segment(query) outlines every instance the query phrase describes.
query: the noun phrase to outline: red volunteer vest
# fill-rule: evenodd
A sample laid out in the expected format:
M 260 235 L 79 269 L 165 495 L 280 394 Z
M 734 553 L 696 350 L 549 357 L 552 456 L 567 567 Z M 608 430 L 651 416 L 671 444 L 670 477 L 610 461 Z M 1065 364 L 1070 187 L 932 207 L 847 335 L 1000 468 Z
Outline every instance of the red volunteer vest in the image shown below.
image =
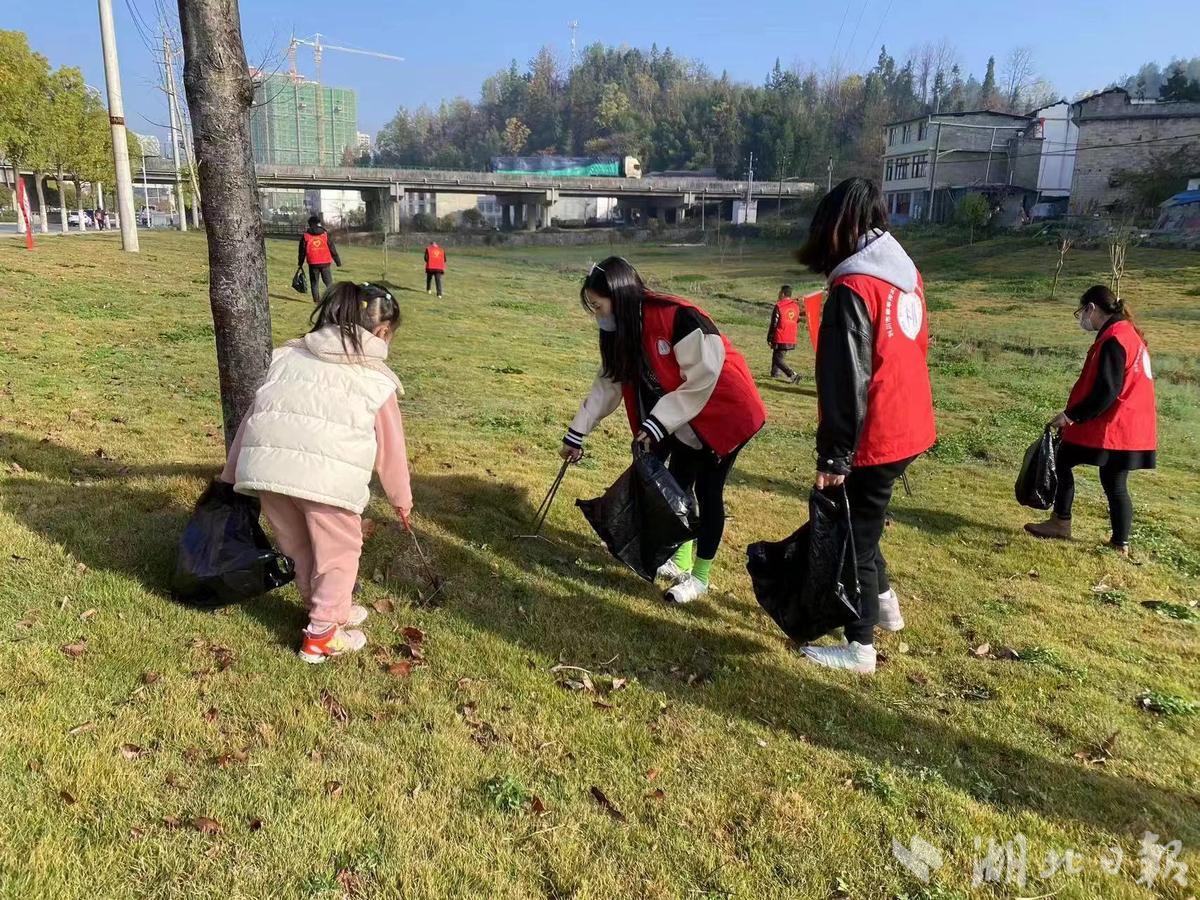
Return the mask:
M 439 246 L 430 246 L 426 248 L 426 271 L 433 272 L 444 272 L 445 268 L 445 251 Z
M 306 231 L 304 234 L 306 261 L 312 266 L 330 265 L 333 261 L 329 248 L 329 242 L 327 233 L 315 234 Z
M 726 355 L 724 365 L 713 392 L 704 408 L 689 424 L 702 443 L 722 458 L 752 438 L 766 422 L 766 410 L 744 358 L 722 334 Z M 680 387 L 684 380 L 671 346 L 675 317 L 680 308 L 693 308 L 707 316 L 699 307 L 679 297 L 647 292 L 643 306 L 643 354 L 663 390 L 668 393 Z M 638 384 L 623 384 L 625 406 L 632 430 L 636 434 L 641 424 L 638 406 Z
M 772 343 L 776 344 L 795 345 L 797 342 L 800 313 L 800 305 L 798 301 L 792 298 L 786 298 L 778 301 L 776 305 L 779 315 L 777 324 L 771 336 Z
M 927 360 L 928 344 L 928 316 L 924 297 L 923 280 L 919 274 L 916 291 L 908 294 L 882 279 L 862 274 L 851 274 L 836 279 L 830 286 L 846 285 L 865 302 L 872 323 L 874 339 L 872 375 L 868 385 L 867 408 L 858 446 L 852 464 L 856 467 L 880 465 L 913 457 L 929 449 L 937 441 Z
M 1080 377 L 1070 393 L 1068 407 L 1087 397 L 1096 380 L 1101 346 L 1109 340 L 1116 340 L 1125 351 L 1126 359 L 1123 386 L 1114 403 L 1097 418 L 1062 428 L 1063 441 L 1091 448 L 1140 451 L 1156 449 L 1156 402 L 1152 370 L 1147 346 L 1130 321 L 1121 320 L 1108 327 L 1104 336 L 1089 348 Z

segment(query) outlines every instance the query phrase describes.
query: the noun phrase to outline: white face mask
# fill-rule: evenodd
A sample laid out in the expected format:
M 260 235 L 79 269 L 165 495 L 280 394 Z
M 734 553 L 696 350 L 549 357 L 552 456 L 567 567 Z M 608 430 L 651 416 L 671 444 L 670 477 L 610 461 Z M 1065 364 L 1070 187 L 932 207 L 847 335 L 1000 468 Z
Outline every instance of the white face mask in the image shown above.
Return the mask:
M 595 319 L 597 326 L 601 331 L 608 332 L 615 332 L 617 329 L 617 322 L 614 314 L 609 314 L 605 315 L 596 315 Z
M 1086 332 L 1091 332 L 1095 330 L 1095 328 L 1091 320 L 1090 311 L 1090 305 L 1082 311 L 1079 317 L 1079 324 L 1082 330 Z

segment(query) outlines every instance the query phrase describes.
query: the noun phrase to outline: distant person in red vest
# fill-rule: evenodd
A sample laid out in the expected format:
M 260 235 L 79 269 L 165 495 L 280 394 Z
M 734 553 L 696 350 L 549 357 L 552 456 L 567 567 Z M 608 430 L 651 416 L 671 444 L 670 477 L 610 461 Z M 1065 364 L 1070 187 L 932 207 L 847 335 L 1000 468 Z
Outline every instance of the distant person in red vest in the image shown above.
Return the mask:
M 340 268 L 342 264 L 331 237 L 322 224 L 319 216 L 313 215 L 308 218 L 308 228 L 300 237 L 298 252 L 298 266 L 308 264 L 310 285 L 313 303 L 319 302 L 322 292 L 318 285 L 319 278 L 325 288 L 329 288 L 333 283 L 331 267 L 334 263 Z
M 786 364 L 785 357 L 788 352 L 794 350 L 797 342 L 799 322 L 803 314 L 800 304 L 792 295 L 791 285 L 782 285 L 774 308 L 768 335 L 768 343 L 772 349 L 771 377 L 775 378 L 781 375 L 792 384 L 799 381 L 800 376 Z
M 807 243 L 796 253 L 799 261 L 827 278 L 828 294 L 822 313 L 816 357 L 816 376 L 819 416 L 816 439 L 817 490 L 844 489 L 848 498 L 863 616 L 845 628 L 846 646 L 804 647 L 805 656 L 820 665 L 871 674 L 875 669 L 874 627 L 896 632 L 904 626 L 896 593 L 890 586 L 880 544 L 894 483 L 914 459 L 934 444 L 936 436 L 928 365 L 928 318 L 922 277 L 907 253 L 889 232 L 887 214 L 878 185 L 865 178 L 849 178 L 838 185 L 817 205 Z
M 601 421 L 623 404 L 633 433 L 640 447 L 668 462 L 668 468 L 684 491 L 694 494 L 699 516 L 696 541 L 687 543 L 657 573 L 672 584 L 664 595 L 669 602 L 687 603 L 705 595 L 709 589 L 711 570 L 725 528 L 724 487 L 739 452 L 766 422 L 766 411 L 745 361 L 706 313 L 684 298 L 648 291 L 634 267 L 622 257 L 611 257 L 592 267 L 581 288 L 580 299 L 585 309 L 594 316 L 599 332 L 601 369 L 565 436 L 559 455 L 574 463 L 581 458 L 584 439 Z
M 1086 290 L 1075 313 L 1083 330 L 1098 333 L 1087 353 L 1081 375 L 1070 393 L 1067 407 L 1048 424 L 1061 430 L 1062 440 L 1056 457 L 1058 482 L 1052 517 L 1045 522 L 1026 524 L 1025 531 L 1040 538 L 1070 539 L 1074 486 L 1073 468 L 1080 465 L 1098 466 L 1101 485 L 1108 501 L 1111 527 L 1110 547 L 1127 557 L 1134 508 L 1126 485 L 1130 470 L 1156 468 L 1156 403 L 1152 369 L 1146 342 L 1126 304 L 1107 288 L 1099 284 Z
M 446 253 L 435 241 L 426 247 L 424 254 L 427 294 L 431 292 L 431 284 L 436 283 L 437 295 L 440 299 L 443 295 L 443 279 L 446 263 Z

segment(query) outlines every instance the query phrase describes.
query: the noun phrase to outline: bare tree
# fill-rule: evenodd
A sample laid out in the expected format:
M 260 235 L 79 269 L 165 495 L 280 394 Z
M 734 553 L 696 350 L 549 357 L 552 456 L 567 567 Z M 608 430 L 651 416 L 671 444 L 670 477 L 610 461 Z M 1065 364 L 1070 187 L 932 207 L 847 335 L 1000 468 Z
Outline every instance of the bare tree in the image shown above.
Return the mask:
M 266 373 L 272 350 L 264 235 L 251 149 L 249 115 L 254 93 L 241 34 L 238 0 L 177 0 L 185 55 L 184 80 L 194 131 L 210 267 L 210 304 L 213 316 L 226 446 L 231 442 Z
M 1006 101 L 1010 112 L 1018 112 L 1027 90 L 1035 78 L 1033 49 L 1027 46 L 1014 47 L 1006 58 L 1002 73 Z
M 1061 273 L 1065 263 L 1065 257 L 1074 244 L 1074 238 L 1065 233 L 1060 236 L 1059 247 L 1059 252 L 1056 269 L 1053 280 L 1050 297 L 1054 299 Z

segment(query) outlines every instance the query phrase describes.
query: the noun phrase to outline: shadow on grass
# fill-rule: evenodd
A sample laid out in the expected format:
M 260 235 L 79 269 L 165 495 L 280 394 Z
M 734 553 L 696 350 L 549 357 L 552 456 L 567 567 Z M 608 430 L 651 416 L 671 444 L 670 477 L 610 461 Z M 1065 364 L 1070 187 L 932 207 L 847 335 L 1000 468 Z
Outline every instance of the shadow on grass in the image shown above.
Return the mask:
M 766 656 L 772 637 L 750 637 L 729 628 L 730 618 L 758 615 L 746 600 L 731 605 L 718 594 L 693 609 L 661 610 L 656 590 L 611 561 L 597 542 L 551 523 L 544 532 L 549 542 L 517 539 L 527 531 L 537 499 L 497 480 L 451 474 L 416 478 L 418 515 L 436 522 L 453 540 L 423 533 L 426 548 L 450 583 L 438 603 L 450 613 L 518 648 L 597 669 L 616 656 L 615 669 L 678 703 L 705 707 L 721 717 L 761 722 L 810 742 L 876 765 L 935 767 L 948 784 L 1002 811 L 1032 811 L 1048 819 L 1128 834 L 1148 827 L 1189 843 L 1200 839 L 1198 796 L 1031 753 L 1008 743 L 957 729 L 940 720 L 937 696 L 914 686 L 929 715 L 915 715 L 874 700 L 866 683 L 839 684 L 796 664 L 782 667 Z M 167 464 L 131 467 L 9 433 L 0 437 L 0 453 L 29 472 L 7 475 L 0 500 L 5 511 L 92 568 L 122 572 L 163 594 L 176 540 L 189 511 L 171 493 L 130 483 L 139 477 L 212 477 L 211 466 Z M 242 607 L 284 642 L 292 642 L 304 616 L 298 606 L 274 596 Z M 914 510 L 913 527 L 958 529 L 958 518 Z M 366 549 L 363 568 L 365 576 L 398 541 L 376 538 Z M 603 592 L 623 592 L 639 598 L 632 603 L 614 604 Z M 561 521 L 572 494 L 568 483 L 554 517 Z M 506 569 L 539 577 L 538 585 L 504 575 Z
M 711 607 L 729 602 L 720 595 L 666 615 L 655 611 L 657 591 L 609 559 L 601 546 L 555 526 L 546 531 L 551 543 L 513 540 L 532 516 L 535 502 L 513 487 L 463 474 L 418 478 L 416 490 L 421 512 L 463 542 L 429 540 L 429 549 L 456 583 L 444 602 L 449 612 L 518 646 L 584 666 L 597 665 L 619 654 L 616 672 L 637 675 L 642 684 L 678 702 L 706 707 L 722 717 L 761 721 L 765 713 L 776 728 L 877 765 L 936 766 L 949 785 L 1005 811 L 1031 810 L 1051 820 L 1081 822 L 1091 827 L 1116 832 L 1139 831 L 1148 824 L 1186 840 L 1200 837 L 1196 814 L 1200 797 L 1038 756 L 1010 744 L 950 727 L 938 719 L 938 699 L 928 696 L 929 716 L 906 713 L 872 699 L 868 689 L 831 684 L 822 677 L 809 678 L 799 660 L 794 668 L 777 666 L 764 655 L 769 639 L 756 640 L 729 630 L 724 616 Z M 492 560 L 541 576 L 552 586 L 539 590 L 494 575 Z M 626 591 L 644 600 L 646 612 L 605 600 L 599 590 Z M 758 616 L 749 603 L 737 603 L 737 613 Z M 959 527 L 953 516 L 937 521 L 941 527 Z M 558 504 L 570 498 L 569 486 Z

